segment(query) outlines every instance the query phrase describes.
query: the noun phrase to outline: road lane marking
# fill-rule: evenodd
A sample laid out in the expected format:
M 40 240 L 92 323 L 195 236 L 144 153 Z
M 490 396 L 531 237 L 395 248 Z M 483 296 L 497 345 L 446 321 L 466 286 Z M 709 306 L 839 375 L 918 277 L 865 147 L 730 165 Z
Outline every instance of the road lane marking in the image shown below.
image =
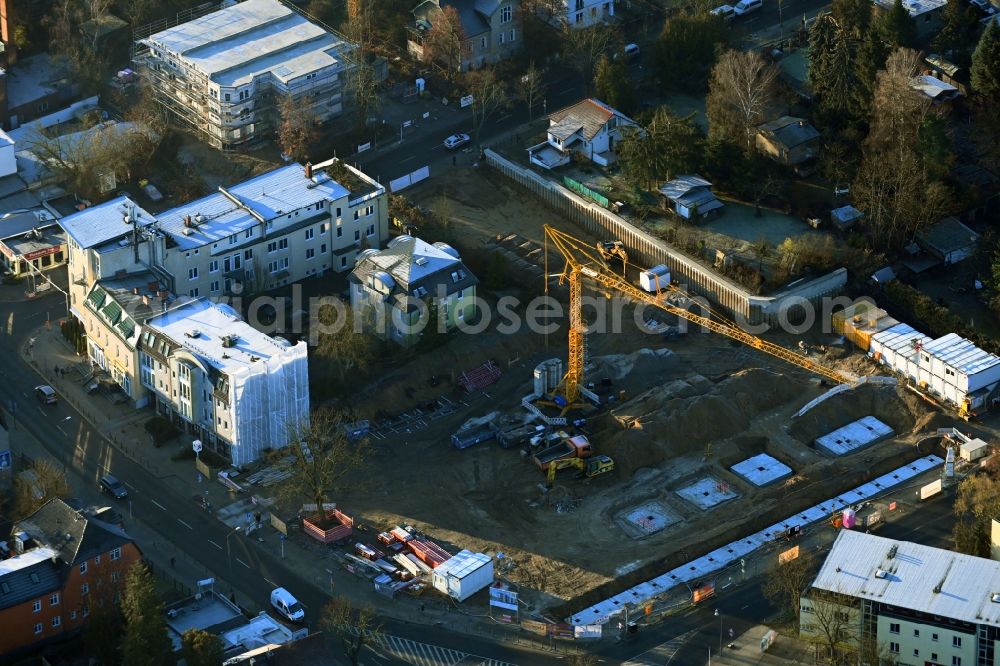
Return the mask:
M 64 437 L 68 437 L 68 434 L 61 428 L 63 427 L 56 425 L 57 429 L 62 433 Z
M 264 580 L 274 587 L 280 587 L 280 586 L 276 584 L 276 583 L 265 577 L 264 576 Z
M 217 543 L 210 539 L 208 541 L 217 548 L 221 550 L 223 550 L 223 547 Z
M 163 505 L 159 504 L 156 500 L 151 500 L 151 502 L 159 508 L 164 511 L 166 511 L 166 509 Z
M 244 566 L 249 569 L 251 568 L 249 564 L 245 563 L 244 561 L 237 557 L 235 559 Z
M 412 155 L 399 161 L 400 164 L 407 162 L 416 158 L 416 155 Z
M 38 408 L 41 414 L 44 416 L 46 415 L 46 412 L 39 406 Z
M 177 521 L 186 527 L 190 530 L 193 530 L 193 527 L 181 519 L 178 518 Z

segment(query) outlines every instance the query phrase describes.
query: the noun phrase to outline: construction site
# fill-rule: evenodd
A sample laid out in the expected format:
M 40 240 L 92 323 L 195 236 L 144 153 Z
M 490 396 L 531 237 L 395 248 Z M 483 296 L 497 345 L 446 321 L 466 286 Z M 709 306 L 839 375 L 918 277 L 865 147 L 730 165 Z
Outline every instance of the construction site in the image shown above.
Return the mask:
M 722 312 L 699 309 L 660 272 L 645 275 L 612 240 L 591 236 L 538 205 L 495 172 L 462 173 L 447 189 L 417 191 L 415 197 L 430 205 L 447 197 L 452 222 L 468 247 L 504 255 L 512 276 L 510 291 L 522 297 L 547 293 L 561 302 L 566 312 L 556 331 L 502 333 L 493 327 L 476 335 L 458 335 L 430 358 L 423 355 L 388 375 L 356 401 L 403 416 L 372 423 L 378 470 L 371 485 L 343 498 L 355 514 L 378 526 L 412 525 L 441 543 L 505 557 L 504 579 L 519 586 L 529 606 L 562 617 L 720 547 L 928 455 L 944 453 L 939 440 L 926 435 L 956 424 L 956 417 L 894 381 L 858 380 L 888 374 L 840 334 L 811 331 L 797 335 L 771 331 L 758 338 L 742 332 Z M 621 332 L 599 332 L 615 327 L 578 302 L 585 295 L 624 299 Z M 463 377 L 483 364 L 493 369 L 487 385 L 461 389 Z

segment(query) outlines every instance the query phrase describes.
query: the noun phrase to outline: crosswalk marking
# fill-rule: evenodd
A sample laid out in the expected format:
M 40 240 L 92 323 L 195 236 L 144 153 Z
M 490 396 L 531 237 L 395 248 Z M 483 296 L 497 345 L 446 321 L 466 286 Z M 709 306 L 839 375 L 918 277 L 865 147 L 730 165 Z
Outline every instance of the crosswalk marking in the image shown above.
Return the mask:
M 474 666 L 516 666 L 515 664 L 469 654 L 461 651 L 423 643 L 387 634 L 379 634 L 374 637 L 373 643 L 383 651 L 402 661 L 418 666 Z
M 663 643 L 624 662 L 623 666 L 665 666 L 671 662 L 673 658 L 680 649 L 696 631 L 690 631 Z

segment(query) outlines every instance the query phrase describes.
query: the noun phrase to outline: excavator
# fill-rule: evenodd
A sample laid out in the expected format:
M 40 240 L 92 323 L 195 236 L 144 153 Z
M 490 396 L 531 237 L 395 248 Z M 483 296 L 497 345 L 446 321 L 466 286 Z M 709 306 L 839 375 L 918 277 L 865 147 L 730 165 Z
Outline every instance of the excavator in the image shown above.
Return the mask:
M 549 464 L 546 473 L 548 487 L 552 486 L 560 469 L 572 468 L 579 470 L 578 478 L 592 478 L 614 470 L 615 466 L 613 459 L 606 455 L 595 455 L 589 458 L 568 458 L 555 461 Z
M 596 243 L 596 248 L 599 255 L 606 264 L 610 264 L 612 260 L 618 259 L 621 263 L 623 268 L 623 277 L 628 266 L 628 255 L 626 250 L 622 241 L 605 241 Z
M 565 265 L 559 277 L 559 284 L 568 284 L 570 295 L 569 316 L 570 320 L 567 370 L 555 392 L 556 402 L 563 406 L 563 414 L 570 410 L 588 406 L 581 398 L 587 394 L 584 384 L 585 351 L 582 291 L 585 277 L 603 288 L 607 294 L 617 292 L 634 300 L 655 307 L 703 328 L 727 337 L 818 375 L 837 384 L 851 384 L 851 379 L 810 359 L 799 352 L 764 340 L 748 333 L 718 311 L 710 310 L 708 315 L 699 314 L 674 304 L 671 300 L 663 297 L 664 291 L 688 295 L 672 283 L 657 293 L 648 293 L 631 283 L 610 268 L 607 256 L 626 256 L 623 244 L 617 240 L 609 243 L 620 249 L 621 255 L 616 252 L 609 254 L 608 242 L 598 243 L 597 248 L 549 225 L 544 226 L 546 246 L 551 243 L 563 257 Z

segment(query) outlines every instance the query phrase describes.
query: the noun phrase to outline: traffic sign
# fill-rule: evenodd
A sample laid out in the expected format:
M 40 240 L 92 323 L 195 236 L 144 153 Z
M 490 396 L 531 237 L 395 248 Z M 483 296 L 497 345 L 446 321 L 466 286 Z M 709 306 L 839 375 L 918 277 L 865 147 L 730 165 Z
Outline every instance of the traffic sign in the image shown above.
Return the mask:
M 201 441 L 196 439 L 192 443 L 192 448 L 195 453 L 200 453 L 203 449 L 203 445 Z

